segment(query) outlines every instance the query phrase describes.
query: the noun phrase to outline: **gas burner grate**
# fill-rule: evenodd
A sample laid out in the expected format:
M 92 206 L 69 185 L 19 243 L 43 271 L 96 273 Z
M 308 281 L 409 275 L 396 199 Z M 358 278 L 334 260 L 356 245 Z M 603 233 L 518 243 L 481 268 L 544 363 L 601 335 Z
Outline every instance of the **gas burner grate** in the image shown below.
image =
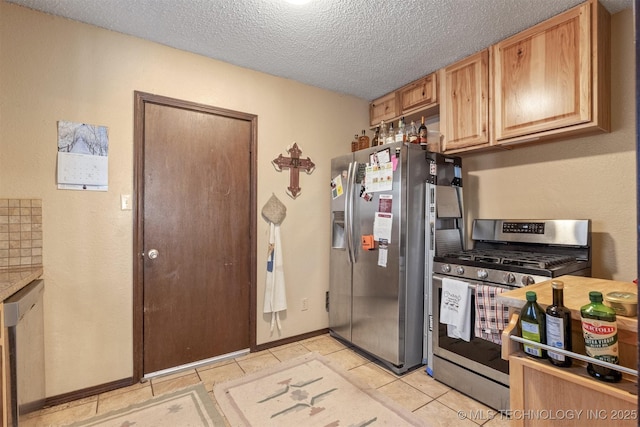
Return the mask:
M 473 249 L 475 250 L 462 251 L 444 255 L 444 258 L 450 258 L 460 260 L 465 260 L 483 263 L 510 265 L 542 269 L 547 269 L 571 263 L 576 262 L 577 258 L 567 255 L 517 251 L 491 250 Z

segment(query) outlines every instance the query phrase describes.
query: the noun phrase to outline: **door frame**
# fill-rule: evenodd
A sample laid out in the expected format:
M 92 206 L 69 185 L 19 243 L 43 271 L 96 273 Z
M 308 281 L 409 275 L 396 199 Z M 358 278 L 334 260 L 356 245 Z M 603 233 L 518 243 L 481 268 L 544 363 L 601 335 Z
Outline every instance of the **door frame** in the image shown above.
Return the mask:
M 249 332 L 250 353 L 256 351 L 256 316 L 257 304 L 256 297 L 257 263 L 256 259 L 257 247 L 257 198 L 256 194 L 257 186 L 257 115 L 240 112 L 138 91 L 134 91 L 134 177 L 133 188 L 134 192 L 133 255 L 133 381 L 138 382 L 142 379 L 144 374 L 143 370 L 144 294 L 144 259 L 142 255 L 144 251 L 143 227 L 144 211 L 144 138 L 145 104 L 149 103 L 207 113 L 251 122 L 250 161 L 250 228 L 249 232 L 250 244 L 250 253 Z

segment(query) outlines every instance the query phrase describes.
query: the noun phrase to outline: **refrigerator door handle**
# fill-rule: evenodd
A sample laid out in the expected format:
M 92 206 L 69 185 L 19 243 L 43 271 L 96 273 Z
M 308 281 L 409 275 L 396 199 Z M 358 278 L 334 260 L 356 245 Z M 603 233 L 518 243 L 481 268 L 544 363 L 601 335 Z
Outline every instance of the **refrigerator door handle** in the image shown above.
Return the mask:
M 350 205 L 348 210 L 349 236 L 349 243 L 350 257 L 354 265 L 357 261 L 356 256 L 356 247 L 354 241 L 354 204 L 356 189 L 355 190 L 356 179 L 358 167 L 358 161 L 353 161 L 351 168 L 351 176 L 348 185 L 351 191 L 347 200 Z
M 354 261 L 352 255 L 352 229 L 350 213 L 349 211 L 350 207 L 351 190 L 352 172 L 353 163 L 349 163 L 349 164 L 345 189 L 345 224 L 347 247 L 347 254 L 349 263 L 353 264 Z

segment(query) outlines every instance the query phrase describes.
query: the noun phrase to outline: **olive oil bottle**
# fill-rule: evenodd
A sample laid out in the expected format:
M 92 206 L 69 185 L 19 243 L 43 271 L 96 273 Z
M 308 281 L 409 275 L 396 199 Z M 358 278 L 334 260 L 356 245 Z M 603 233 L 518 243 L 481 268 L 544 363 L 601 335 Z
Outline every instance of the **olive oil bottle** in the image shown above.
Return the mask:
M 585 342 L 585 349 L 588 356 L 608 362 L 616 364 L 619 362 L 617 327 L 615 310 L 607 306 L 602 303 L 603 299 L 602 293 L 597 291 L 591 291 L 589 294 L 590 304 L 581 307 L 582 329 Z M 622 376 L 621 372 L 611 369 L 589 363 L 587 367 L 587 372 L 592 376 L 606 382 L 617 382 L 621 380 Z
M 553 300 L 552 305 L 548 306 L 546 310 L 546 344 L 555 347 L 565 350 L 571 351 L 572 347 L 572 336 L 571 311 L 564 306 L 563 293 L 564 283 L 555 279 L 551 284 L 553 295 Z M 550 351 L 547 352 L 550 363 L 556 366 L 563 367 L 569 367 L 572 363 L 571 358 L 561 354 Z
M 546 327 L 545 312 L 537 302 L 537 296 L 535 292 L 531 291 L 527 291 L 525 295 L 527 301 L 523 307 L 520 314 L 520 326 L 522 337 L 525 339 L 536 342 L 546 344 Z M 538 347 L 535 347 L 527 344 L 523 344 L 523 350 L 526 354 L 535 358 L 547 358 L 546 351 Z

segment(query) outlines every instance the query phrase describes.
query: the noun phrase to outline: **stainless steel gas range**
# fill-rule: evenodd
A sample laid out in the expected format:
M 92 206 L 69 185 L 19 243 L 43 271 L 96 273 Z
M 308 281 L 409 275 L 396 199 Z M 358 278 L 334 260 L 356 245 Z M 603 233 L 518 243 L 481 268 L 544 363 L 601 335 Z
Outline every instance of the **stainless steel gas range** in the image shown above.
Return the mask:
M 433 343 L 433 377 L 461 392 L 497 410 L 509 410 L 509 363 L 501 358 L 500 330 L 484 329 L 487 319 L 494 319 L 493 328 L 499 327 L 506 318 L 506 312 L 484 311 L 490 308 L 495 308 L 486 296 L 551 279 L 563 275 L 591 276 L 591 225 L 589 220 L 476 219 L 473 223 L 472 234 L 473 249 L 454 252 L 435 256 L 433 262 L 431 319 Z M 469 341 L 451 336 L 446 324 L 440 323 L 440 310 L 443 283 L 452 281 L 467 282 L 470 294 L 470 302 L 467 306 L 471 332 Z

